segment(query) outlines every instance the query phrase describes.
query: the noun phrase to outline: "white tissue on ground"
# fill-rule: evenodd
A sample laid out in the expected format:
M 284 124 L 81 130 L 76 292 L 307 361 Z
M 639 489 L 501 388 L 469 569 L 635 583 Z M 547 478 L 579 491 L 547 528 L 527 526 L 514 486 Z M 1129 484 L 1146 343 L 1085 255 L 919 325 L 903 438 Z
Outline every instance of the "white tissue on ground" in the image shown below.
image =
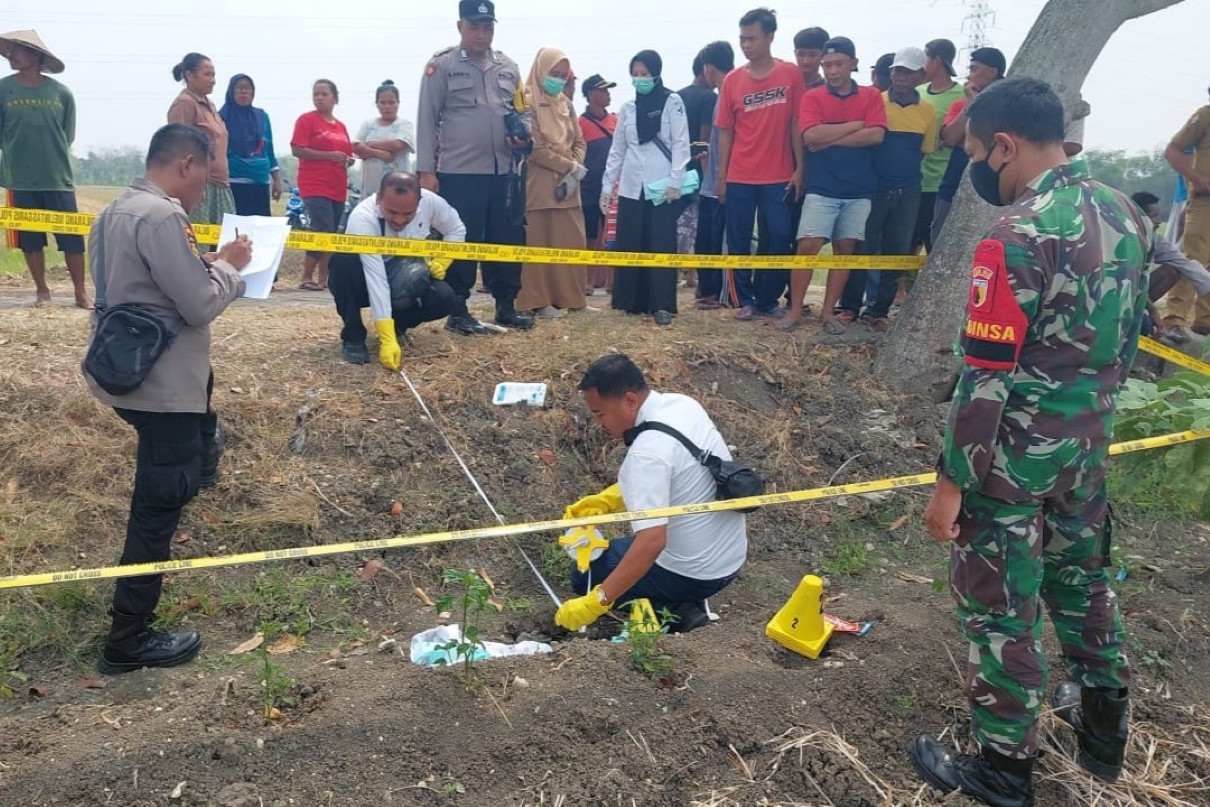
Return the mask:
M 462 644 L 463 640 L 459 624 L 448 624 L 425 630 L 413 636 L 410 645 L 410 659 L 412 663 L 429 667 L 458 664 L 466 659 L 457 648 L 449 647 L 451 643 Z M 532 641 L 524 641 L 513 644 L 485 641 L 476 645 L 472 657 L 473 661 L 512 656 L 532 655 L 553 652 L 549 644 Z

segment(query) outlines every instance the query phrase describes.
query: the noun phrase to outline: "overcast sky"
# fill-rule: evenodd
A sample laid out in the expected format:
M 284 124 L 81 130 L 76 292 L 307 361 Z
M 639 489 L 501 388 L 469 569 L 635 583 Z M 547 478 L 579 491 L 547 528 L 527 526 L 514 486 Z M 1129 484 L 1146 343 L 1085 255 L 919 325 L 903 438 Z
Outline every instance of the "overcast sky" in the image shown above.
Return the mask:
M 342 95 L 335 114 L 352 130 L 375 113 L 372 94 L 382 79 L 393 79 L 403 94 L 401 113 L 414 121 L 419 78 L 430 55 L 456 41 L 456 0 L 412 0 L 375 4 L 304 0 L 208 0 L 170 4 L 159 0 L 40 0 L 27 3 L 8 3 L 0 22 L 5 29 L 35 28 L 68 69 L 60 77 L 74 92 L 78 107 L 77 154 L 107 146 L 145 146 L 179 89 L 169 72 L 187 51 L 200 51 L 215 61 L 219 82 L 212 99 L 221 107 L 228 77 L 243 71 L 257 83 L 256 105 L 267 109 L 273 123 L 278 153 L 286 152 L 294 120 L 310 108 L 310 86 L 319 77 L 334 79 Z M 673 90 L 690 82 L 692 57 L 708 40 L 725 39 L 737 46 L 737 20 L 750 6 L 743 0 L 607 0 L 603 2 L 500 0 L 495 46 L 515 59 L 525 76 L 539 47 L 556 46 L 569 53 L 575 73 L 582 78 L 597 72 L 612 80 L 624 80 L 629 58 L 641 48 L 655 48 L 664 58 L 664 77 Z M 1125 24 L 1108 44 L 1085 84 L 1084 93 L 1094 109 L 1085 133 L 1088 147 L 1139 150 L 1163 145 L 1197 107 L 1206 103 L 1210 70 L 1203 69 L 1197 45 L 1210 29 L 1210 3 L 1190 0 L 1165 11 Z M 855 40 L 861 62 L 860 81 L 868 81 L 868 68 L 881 53 L 947 36 L 965 49 L 967 4 L 960 0 L 834 0 L 830 2 L 770 2 L 780 15 L 774 55 L 793 60 L 793 32 L 815 24 Z M 1012 58 L 1045 0 L 990 0 L 996 16 L 987 39 Z M 614 108 L 632 92 L 620 86 L 614 97 Z M 957 69 L 964 76 L 968 58 L 962 51 Z

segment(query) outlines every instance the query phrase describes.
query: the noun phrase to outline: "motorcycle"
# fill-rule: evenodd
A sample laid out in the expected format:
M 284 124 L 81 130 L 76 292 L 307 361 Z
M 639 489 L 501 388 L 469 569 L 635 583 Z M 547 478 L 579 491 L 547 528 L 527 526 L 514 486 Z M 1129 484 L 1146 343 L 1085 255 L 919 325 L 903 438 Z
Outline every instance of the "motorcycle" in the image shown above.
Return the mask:
M 300 195 L 298 188 L 292 188 L 290 197 L 286 206 L 286 212 L 289 224 L 291 228 L 299 230 L 306 230 L 309 224 L 304 204 Z

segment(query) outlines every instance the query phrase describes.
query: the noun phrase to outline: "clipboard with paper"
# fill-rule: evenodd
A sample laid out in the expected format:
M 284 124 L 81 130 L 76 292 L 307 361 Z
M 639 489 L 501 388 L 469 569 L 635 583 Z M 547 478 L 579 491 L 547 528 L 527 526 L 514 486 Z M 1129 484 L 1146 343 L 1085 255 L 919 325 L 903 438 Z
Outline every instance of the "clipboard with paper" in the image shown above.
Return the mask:
M 244 298 L 265 299 L 269 297 L 291 229 L 286 217 L 242 216 L 224 213 L 219 243 L 226 244 L 244 234 L 253 243 L 252 260 L 240 272 L 246 283 Z

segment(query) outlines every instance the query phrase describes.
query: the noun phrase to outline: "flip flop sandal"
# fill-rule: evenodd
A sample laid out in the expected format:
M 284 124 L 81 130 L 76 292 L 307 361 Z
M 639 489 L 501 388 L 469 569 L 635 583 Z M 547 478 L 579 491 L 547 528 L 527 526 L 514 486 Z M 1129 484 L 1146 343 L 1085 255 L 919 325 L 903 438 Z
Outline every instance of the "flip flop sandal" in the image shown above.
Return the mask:
M 823 328 L 824 332 L 830 335 L 839 335 L 844 334 L 847 330 L 847 322 L 842 321 L 840 316 L 837 315 L 823 323 Z
M 300 290 L 315 291 L 319 291 L 323 290 L 321 286 L 316 283 L 312 281 L 305 281 L 300 284 L 299 288 Z

